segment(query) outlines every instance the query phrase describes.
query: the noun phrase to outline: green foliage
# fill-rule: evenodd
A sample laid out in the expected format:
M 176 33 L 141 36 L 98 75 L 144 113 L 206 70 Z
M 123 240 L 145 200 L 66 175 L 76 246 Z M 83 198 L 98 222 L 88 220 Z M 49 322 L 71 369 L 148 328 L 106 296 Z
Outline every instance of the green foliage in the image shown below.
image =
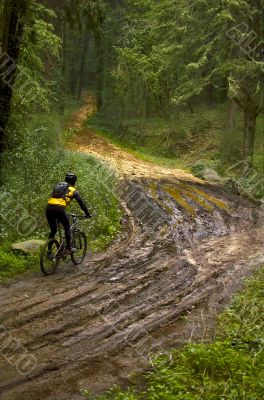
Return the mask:
M 66 129 L 60 137 L 60 145 L 63 147 L 67 148 L 67 147 L 71 141 L 73 141 L 76 136 L 78 135 L 79 129 L 77 128 L 72 128 L 70 127 Z
M 206 163 L 201 160 L 198 160 L 192 167 L 192 171 L 193 175 L 203 180 L 204 172 L 207 166 Z
M 11 249 L 8 244 L 0 246 L 0 282 L 11 278 L 18 274 L 26 272 L 30 270 L 35 269 L 38 264 L 38 255 L 23 255 L 15 254 Z
M 97 398 L 99 400 L 106 400 L 110 399 L 119 400 L 139 400 L 139 398 L 137 392 L 133 389 L 129 388 L 126 392 L 122 392 L 118 386 L 114 386 L 113 388 L 109 390 L 106 394 Z M 81 393 L 89 399 L 93 399 L 94 398 L 90 393 L 88 390 L 81 390 Z
M 262 268 L 253 279 L 248 279 L 246 282 L 246 290 L 243 291 L 235 296 L 230 307 L 220 316 L 218 323 L 218 338 L 220 339 L 225 338 L 234 345 L 245 349 L 255 351 L 262 348 L 263 350 L 264 340 L 263 336 L 264 328 L 263 312 L 264 310 L 264 299 L 263 295 L 264 287 L 264 269 Z
M 230 307 L 219 317 L 217 332 L 215 341 L 210 344 L 189 344 L 182 350 L 173 350 L 168 354 L 157 357 L 152 363 L 152 370 L 145 375 L 145 391 L 139 391 L 134 388 L 124 390 L 116 387 L 102 396 L 97 396 L 98 400 L 187 400 L 201 399 L 206 400 L 217 400 L 221 398 L 232 400 L 238 400 L 242 399 L 255 400 L 262 398 L 264 389 L 263 383 L 264 379 L 263 365 L 264 359 L 264 342 L 263 333 L 264 329 L 263 312 L 264 302 L 263 298 L 264 284 L 264 267 L 255 276 L 246 282 L 246 288 L 239 294 L 235 296 Z
M 113 172 L 107 166 L 101 165 L 94 157 L 86 157 L 67 149 L 68 142 L 77 133 L 77 129 L 67 128 L 62 135 L 64 121 L 75 106 L 65 92 L 70 92 L 66 79 L 68 75 L 76 77 L 74 85 L 78 85 L 78 96 L 74 93 L 80 99 L 84 83 L 85 70 L 84 66 L 87 56 L 84 44 L 89 47 L 88 31 L 98 32 L 104 11 L 104 2 L 90 0 L 84 1 L 66 0 L 63 5 L 59 1 L 49 2 L 47 7 L 40 2 L 28 0 L 28 11 L 23 20 L 25 24 L 21 43 L 17 79 L 12 100 L 12 110 L 6 131 L 5 151 L 1 158 L 1 179 L 4 184 L 1 189 L 0 222 L 0 244 L 31 238 L 46 238 L 48 231 L 45 215 L 45 208 L 53 186 L 59 181 L 63 180 L 67 171 L 73 170 L 79 175 L 80 191 L 94 218 L 82 226 L 87 232 L 90 249 L 94 250 L 103 248 L 115 237 L 120 227 L 121 211 L 114 191 L 116 180 Z M 0 275 L 6 277 L 12 276 L 16 272 L 22 272 L 29 267 L 29 260 L 3 250 L 2 264 L 4 270 Z M 81 60 L 76 69 L 71 71 L 68 67 L 76 63 L 76 59 Z M 0 17 L 1 19 L 3 2 L 0 2 Z M 80 209 L 73 206 L 72 209 L 80 214 Z M 73 41 L 69 40 L 69 33 L 73 35 Z M 70 43 L 74 49 L 66 47 Z
M 189 345 L 181 352 L 172 352 L 170 359 L 162 357 L 153 362 L 154 371 L 147 376 L 148 389 L 146 393 L 146 398 L 150 400 L 159 399 L 206 399 L 215 400 L 224 396 L 229 399 L 239 399 L 243 398 L 256 399 L 261 396 L 263 390 L 263 386 L 261 382 L 263 378 L 263 372 L 261 366 L 264 360 L 262 354 L 255 354 L 255 356 L 242 349 L 233 349 L 228 342 L 221 342 L 217 341 L 211 345 Z
M 51 106 L 56 100 L 56 91 L 55 74 L 51 72 L 51 66 L 58 64 L 60 56 L 61 38 L 55 33 L 54 26 L 50 21 L 52 18 L 56 19 L 56 15 L 53 10 L 45 8 L 41 3 L 31 2 L 29 12 L 27 16 L 25 28 L 21 48 L 19 64 L 19 73 L 23 77 L 23 83 L 28 82 L 25 86 L 24 100 L 21 109 L 27 111 L 29 108 L 31 112 L 39 110 L 49 111 Z M 14 104 L 20 103 L 18 95 L 21 96 L 21 90 L 22 79 L 20 84 L 17 83 L 14 93 Z M 47 59 L 50 61 L 48 66 Z M 30 94 L 26 93 L 29 90 Z

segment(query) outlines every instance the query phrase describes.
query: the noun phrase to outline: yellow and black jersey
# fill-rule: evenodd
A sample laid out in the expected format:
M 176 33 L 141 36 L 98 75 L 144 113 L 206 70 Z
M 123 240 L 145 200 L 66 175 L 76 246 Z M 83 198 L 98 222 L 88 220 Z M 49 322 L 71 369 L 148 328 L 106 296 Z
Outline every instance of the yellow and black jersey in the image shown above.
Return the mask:
M 65 207 L 70 204 L 73 199 L 74 198 L 75 198 L 78 193 L 76 189 L 74 187 L 70 186 L 69 186 L 66 191 L 65 195 L 62 197 L 56 198 L 58 197 L 53 197 L 49 198 L 48 203 L 48 204 L 53 205 L 55 205 Z
M 72 186 L 66 184 L 63 189 L 63 184 L 65 184 L 66 183 L 61 183 L 57 185 L 60 188 L 56 192 L 56 187 L 55 188 L 52 195 L 51 196 L 48 201 L 48 205 L 50 205 L 59 206 L 64 208 L 68 206 L 72 201 L 74 199 L 77 201 L 81 208 L 85 213 L 86 215 L 90 215 L 88 210 L 81 197 L 78 191 Z M 61 195 L 57 195 L 59 190 L 63 190 L 62 191 Z

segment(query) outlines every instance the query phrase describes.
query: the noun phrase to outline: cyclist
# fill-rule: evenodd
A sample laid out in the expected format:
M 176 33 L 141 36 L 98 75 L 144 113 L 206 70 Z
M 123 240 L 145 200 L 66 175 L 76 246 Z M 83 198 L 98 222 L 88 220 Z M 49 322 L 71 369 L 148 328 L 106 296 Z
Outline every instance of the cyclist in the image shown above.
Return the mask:
M 92 218 L 78 191 L 76 190 L 75 185 L 77 180 L 77 176 L 74 173 L 70 172 L 65 176 L 65 181 L 57 184 L 54 188 L 51 196 L 48 201 L 48 204 L 46 210 L 46 215 L 50 228 L 49 240 L 55 237 L 57 230 L 57 222 L 61 223 L 63 227 L 65 232 L 65 236 L 67 244 L 67 249 L 69 254 L 73 252 L 74 250 L 71 245 L 71 239 L 70 224 L 69 219 L 66 213 L 65 208 L 70 204 L 73 199 L 77 200 L 78 203 L 85 214 L 86 218 Z M 49 253 L 51 250 L 49 248 Z

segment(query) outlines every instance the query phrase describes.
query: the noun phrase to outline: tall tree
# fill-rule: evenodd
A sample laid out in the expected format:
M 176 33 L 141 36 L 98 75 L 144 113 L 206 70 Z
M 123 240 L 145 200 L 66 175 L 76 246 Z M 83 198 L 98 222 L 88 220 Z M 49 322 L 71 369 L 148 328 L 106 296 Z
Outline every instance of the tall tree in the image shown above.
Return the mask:
M 229 100 L 229 123 L 233 127 L 234 117 L 234 110 L 240 108 L 244 115 L 244 133 L 243 156 L 250 162 L 253 158 L 255 135 L 256 119 L 263 107 L 264 73 L 263 42 L 264 0 L 197 0 L 193 2 L 186 0 L 166 0 L 155 2 L 148 0 L 125 0 L 117 8 L 104 28 L 106 40 L 100 68 L 104 65 L 104 73 L 100 72 L 99 76 L 106 80 L 106 75 L 112 78 L 110 94 L 119 99 L 121 109 L 126 117 L 132 116 L 169 115 L 173 109 L 173 104 L 177 106 L 187 105 L 192 112 L 194 103 L 204 101 L 212 103 L 217 100 Z M 108 72 L 106 59 L 111 59 L 106 51 L 109 47 L 113 47 L 112 54 L 116 55 Z M 115 24 L 119 24 L 119 29 L 114 34 Z M 101 78 L 99 88 L 103 87 Z M 113 38 L 108 46 L 109 37 Z
M 88 54 L 89 33 L 95 34 L 96 38 L 99 34 L 100 28 L 105 12 L 105 6 L 106 4 L 104 0 L 64 0 L 62 3 L 61 0 L 40 0 L 44 5 L 54 10 L 58 17 L 58 23 L 56 23 L 56 33 L 60 35 L 62 44 L 61 53 L 61 59 L 60 98 L 60 108 L 63 113 L 65 105 L 65 96 L 68 94 L 73 95 L 78 99 L 81 95 L 82 85 L 84 81 L 83 77 L 85 69 L 85 65 Z
M 20 53 L 22 41 L 27 14 L 30 4 L 29 0 L 5 0 L 3 5 L 2 18 L 3 23 L 0 54 L 0 155 L 3 151 L 5 143 L 5 128 L 10 115 L 13 94 L 13 90 L 12 88 L 15 83 L 17 69 Z
M 176 89 L 174 98 L 178 104 L 182 103 L 196 95 L 200 95 L 209 85 L 216 82 L 220 77 L 228 79 L 228 94 L 237 104 L 244 113 L 244 131 L 243 152 L 244 158 L 251 163 L 254 151 L 256 119 L 263 107 L 264 61 L 260 51 L 263 47 L 263 32 L 264 4 L 263 0 L 252 0 L 248 1 L 240 0 L 235 1 L 230 0 L 220 1 L 210 0 L 206 2 L 202 0 L 191 6 L 186 1 L 185 10 L 185 16 L 187 16 L 185 23 L 186 38 L 182 45 L 184 49 L 189 49 L 183 71 L 181 75 L 180 84 Z
M 69 40 L 66 39 L 63 43 L 64 53 L 63 70 L 62 79 L 65 83 L 63 88 L 64 94 L 67 90 L 66 84 L 72 89 L 74 88 L 76 98 L 80 99 L 81 95 L 86 59 L 88 55 L 89 39 L 90 38 L 89 33 L 91 32 L 97 39 L 100 34 L 100 27 L 102 23 L 105 11 L 105 4 L 103 0 L 96 1 L 94 0 L 67 0 L 64 4 L 63 13 L 64 35 L 67 35 L 67 30 L 73 38 L 79 37 L 77 39 L 78 46 L 71 49 L 72 54 L 69 54 Z M 70 75 L 70 79 L 67 79 L 67 75 Z M 72 59 L 74 59 L 74 65 L 72 64 Z M 71 76 L 73 72 L 75 76 Z

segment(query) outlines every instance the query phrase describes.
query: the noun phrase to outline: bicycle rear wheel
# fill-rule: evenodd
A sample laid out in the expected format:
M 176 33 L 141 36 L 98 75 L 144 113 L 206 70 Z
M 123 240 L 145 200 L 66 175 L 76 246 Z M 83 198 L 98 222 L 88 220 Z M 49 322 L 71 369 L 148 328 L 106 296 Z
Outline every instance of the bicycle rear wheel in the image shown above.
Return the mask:
M 42 249 L 40 257 L 40 266 L 43 273 L 46 276 L 54 274 L 59 263 L 60 258 L 58 254 L 60 246 L 59 242 L 55 239 L 49 239 L 45 244 Z
M 84 259 L 87 252 L 87 240 L 86 235 L 82 232 L 73 232 L 72 239 L 72 244 L 73 246 L 76 250 L 71 254 L 71 258 L 74 264 L 77 265 L 82 263 Z

